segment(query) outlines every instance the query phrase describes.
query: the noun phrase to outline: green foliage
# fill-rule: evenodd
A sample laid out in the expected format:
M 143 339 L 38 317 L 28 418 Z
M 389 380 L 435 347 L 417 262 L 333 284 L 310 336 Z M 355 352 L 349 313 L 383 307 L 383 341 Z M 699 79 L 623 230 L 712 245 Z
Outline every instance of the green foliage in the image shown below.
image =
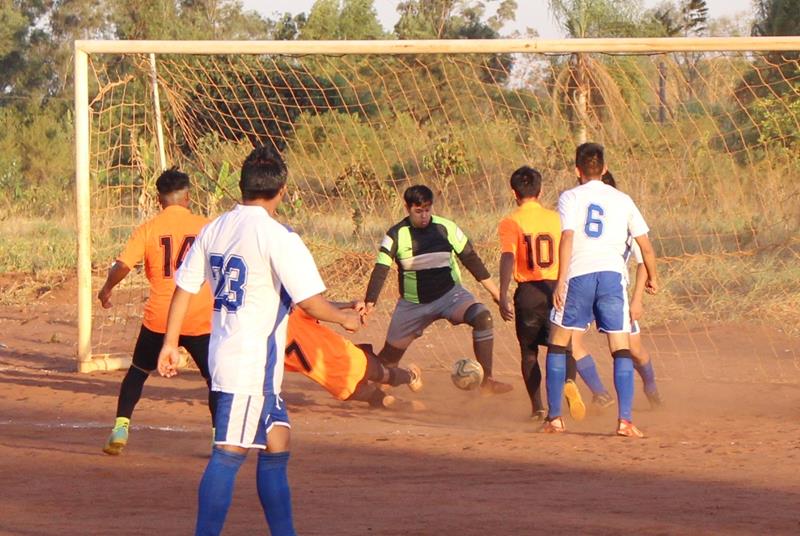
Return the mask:
M 348 200 L 352 211 L 352 220 L 354 227 L 354 235 L 362 235 L 364 221 L 367 214 L 374 213 L 379 206 L 388 204 L 395 197 L 395 191 L 387 185 L 385 181 L 380 179 L 373 170 L 363 163 L 356 161 L 346 166 L 342 173 L 335 178 L 334 185 L 335 193 L 342 199 Z
M 800 83 L 795 83 L 794 91 L 782 96 L 772 95 L 755 100 L 752 104 L 751 109 L 753 121 L 758 127 L 758 136 L 757 140 L 759 144 L 784 149 L 796 158 L 797 152 L 791 153 L 792 150 L 800 150 L 800 102 Z
M 457 176 L 469 173 L 475 168 L 468 158 L 463 143 L 453 138 L 448 134 L 439 138 L 435 143 L 431 151 L 422 158 L 423 169 L 433 171 L 433 176 L 429 179 L 442 194 L 446 201 L 448 191 L 455 182 Z
M 312 7 L 307 21 L 300 33 L 300 38 L 309 40 L 332 39 L 381 39 L 385 33 L 378 19 L 374 6 L 373 0 L 317 0 Z

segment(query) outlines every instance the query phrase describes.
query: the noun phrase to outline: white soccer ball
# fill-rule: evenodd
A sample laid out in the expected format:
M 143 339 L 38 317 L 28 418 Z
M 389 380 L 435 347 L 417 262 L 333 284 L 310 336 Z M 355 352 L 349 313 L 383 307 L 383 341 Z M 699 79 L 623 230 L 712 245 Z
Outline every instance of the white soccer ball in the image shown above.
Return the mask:
M 483 380 L 484 372 L 482 367 L 479 362 L 474 359 L 465 358 L 457 360 L 454 364 L 451 374 L 451 379 L 454 385 L 460 389 L 465 390 L 471 390 L 480 386 Z

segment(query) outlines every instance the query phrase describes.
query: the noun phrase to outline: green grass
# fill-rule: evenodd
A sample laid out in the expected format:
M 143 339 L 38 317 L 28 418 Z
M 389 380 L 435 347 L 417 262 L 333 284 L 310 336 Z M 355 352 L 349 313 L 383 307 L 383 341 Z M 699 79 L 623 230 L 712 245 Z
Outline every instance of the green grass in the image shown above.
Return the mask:
M 76 249 L 77 233 L 74 218 L 67 216 L 51 218 L 27 218 L 20 216 L 13 216 L 0 223 L 0 272 L 19 272 L 35 274 L 41 272 L 61 272 L 75 269 L 77 256 Z

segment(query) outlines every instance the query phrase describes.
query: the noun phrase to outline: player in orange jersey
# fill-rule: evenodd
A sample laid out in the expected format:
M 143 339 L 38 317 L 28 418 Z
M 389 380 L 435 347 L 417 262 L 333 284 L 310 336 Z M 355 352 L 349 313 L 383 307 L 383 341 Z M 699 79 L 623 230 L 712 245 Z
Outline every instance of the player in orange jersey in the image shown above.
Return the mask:
M 141 396 L 143 386 L 150 372 L 155 369 L 166 329 L 166 320 L 171 298 L 175 288 L 174 274 L 202 228 L 208 221 L 205 217 L 191 213 L 189 209 L 189 177 L 173 167 L 159 175 L 156 184 L 162 210 L 157 216 L 137 227 L 124 249 L 109 270 L 107 278 L 97 297 L 104 308 L 112 307 L 111 298 L 114 287 L 121 282 L 135 265 L 143 261 L 145 272 L 150 284 L 150 293 L 145 305 L 141 329 L 134 349 L 132 363 L 120 387 L 115 425 L 103 448 L 104 453 L 118 456 L 127 444 L 130 421 L 133 411 Z M 208 351 L 211 315 L 211 295 L 207 285 L 193 298 L 181 330 L 180 345 L 187 349 L 208 385 Z M 209 407 L 213 422 L 214 404 L 209 390 Z
M 342 400 L 367 402 L 373 407 L 389 408 L 396 403 L 396 398 L 377 387 L 375 383 L 395 386 L 407 384 L 412 391 L 419 391 L 422 386 L 421 372 L 418 366 L 411 364 L 408 369 L 384 367 L 375 355 L 370 345 L 357 345 L 323 325 L 297 307 L 289 316 L 286 349 L 284 366 L 287 371 L 300 372 L 323 387 L 335 398 Z M 353 302 L 334 304 L 341 308 L 363 309 L 363 302 Z
M 541 398 L 541 369 L 538 363 L 538 346 L 547 346 L 549 322 L 549 314 L 553 304 L 553 293 L 558 273 L 558 252 L 561 229 L 560 219 L 557 212 L 543 207 L 539 202 L 542 184 L 541 174 L 535 169 L 524 165 L 513 172 L 509 181 L 518 207 L 500 222 L 498 230 L 501 244 L 500 279 L 500 312 L 505 321 L 515 320 L 516 335 L 520 346 L 522 374 L 532 406 L 532 419 L 543 420 L 546 414 Z M 575 381 L 574 359 L 567 362 L 572 365 L 568 373 L 564 391 L 571 414 L 577 421 L 585 417 L 585 407 Z M 508 299 L 508 291 L 512 277 L 518 283 L 513 300 L 513 312 Z

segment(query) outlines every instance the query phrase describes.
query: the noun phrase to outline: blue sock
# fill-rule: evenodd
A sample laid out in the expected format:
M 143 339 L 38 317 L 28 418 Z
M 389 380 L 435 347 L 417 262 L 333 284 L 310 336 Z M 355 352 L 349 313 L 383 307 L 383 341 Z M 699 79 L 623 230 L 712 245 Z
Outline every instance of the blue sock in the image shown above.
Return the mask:
M 646 393 L 652 393 L 657 391 L 654 372 L 651 359 L 644 365 L 635 364 L 634 367 L 640 376 L 644 384 L 644 389 Z
M 289 451 L 276 453 L 264 452 L 259 453 L 257 471 L 257 483 L 258 493 L 265 515 L 272 536 L 292 536 L 296 534 L 293 525 L 290 488 L 288 483 L 287 468 Z
M 246 458 L 246 454 L 238 454 L 215 447 L 200 483 L 196 532 L 195 536 L 215 536 L 221 533 L 230 504 L 232 500 L 235 480 L 239 469 Z
M 632 406 L 634 395 L 633 359 L 629 357 L 614 357 L 614 383 L 618 398 L 619 408 L 619 418 L 632 421 Z
M 566 376 L 566 355 L 564 351 L 557 353 L 552 350 L 548 350 L 546 362 L 546 381 L 548 408 L 548 419 L 553 419 L 561 416 L 561 407 L 563 395 L 564 384 Z
M 588 354 L 587 355 L 577 360 L 576 363 L 577 372 L 590 389 L 594 395 L 599 395 L 607 392 L 597 371 L 595 362 L 592 356 Z

